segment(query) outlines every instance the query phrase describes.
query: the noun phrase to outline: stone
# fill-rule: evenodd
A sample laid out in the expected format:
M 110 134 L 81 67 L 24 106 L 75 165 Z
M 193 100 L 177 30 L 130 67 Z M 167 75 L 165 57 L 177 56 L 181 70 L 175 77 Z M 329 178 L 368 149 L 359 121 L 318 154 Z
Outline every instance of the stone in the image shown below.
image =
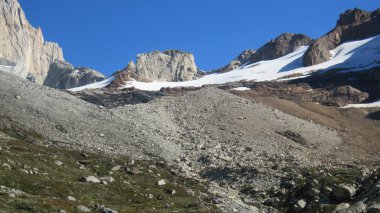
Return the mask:
M 111 183 L 115 181 L 113 177 L 109 176 L 105 176 L 107 177 L 102 177 L 98 179 L 101 181 L 106 181 L 107 183 Z
M 161 186 L 166 185 L 166 181 L 163 179 L 162 179 L 158 181 L 157 184 L 157 185 Z
M 82 177 L 81 177 L 79 181 L 83 182 L 96 183 L 100 183 L 100 180 L 97 178 L 93 176 L 84 176 Z
M 72 201 L 76 201 L 76 198 L 72 197 L 74 196 L 69 196 L 68 195 L 67 200 Z
M 17 95 L 14 97 L 17 99 L 21 99 L 21 96 Z
M 100 133 L 99 136 L 101 137 L 105 137 L 105 134 L 104 133 Z
M 348 213 L 346 212 L 353 213 L 360 213 L 365 212 L 366 208 L 366 206 L 362 201 L 358 201 L 360 202 L 357 202 L 346 208 L 343 207 L 346 205 L 339 206 L 343 208 L 339 209 L 338 206 L 335 211 L 337 213 Z
M 342 184 L 340 184 L 335 187 L 334 188 L 332 192 L 333 197 L 337 199 L 338 201 L 342 201 L 351 199 L 355 194 L 356 193 L 356 189 L 354 187 Z
M 347 203 L 341 203 L 337 205 L 335 209 L 335 211 L 338 211 L 343 209 L 347 209 L 350 205 Z
M 250 199 L 244 198 L 243 201 L 243 203 L 248 204 L 246 205 L 254 206 L 258 208 L 261 208 L 262 206 L 262 204 L 258 201 Z
M 301 199 L 302 200 L 298 200 L 297 202 L 294 206 L 294 208 L 293 206 L 295 212 L 299 212 L 303 210 L 306 206 L 306 204 L 307 204 L 305 200 Z
M 77 207 L 76 205 L 76 210 L 80 212 L 91 212 L 91 210 L 87 207 L 82 205 L 78 205 Z
M 380 203 L 376 203 L 372 204 L 372 205 L 368 207 L 367 212 L 370 213 L 380 213 Z
M 118 211 L 108 208 L 103 207 L 101 210 L 101 213 L 118 213 Z
M 219 158 L 222 160 L 229 162 L 233 160 L 234 159 L 228 156 L 220 155 L 219 154 Z
M 320 193 L 320 191 L 319 190 L 315 188 L 311 188 L 308 192 L 308 194 L 310 197 L 314 197 L 319 195 Z
M 122 168 L 121 167 L 120 165 L 115 165 L 117 166 L 112 167 L 111 171 L 118 171 Z
M 154 195 L 152 194 L 145 194 L 145 198 L 146 197 L 150 199 L 153 199 L 154 197 Z
M 172 189 L 166 189 L 165 192 L 166 194 L 173 195 L 176 193 L 176 190 Z
M 63 164 L 64 163 L 58 160 L 57 160 L 53 162 L 55 163 L 55 164 L 59 166 L 62 166 Z

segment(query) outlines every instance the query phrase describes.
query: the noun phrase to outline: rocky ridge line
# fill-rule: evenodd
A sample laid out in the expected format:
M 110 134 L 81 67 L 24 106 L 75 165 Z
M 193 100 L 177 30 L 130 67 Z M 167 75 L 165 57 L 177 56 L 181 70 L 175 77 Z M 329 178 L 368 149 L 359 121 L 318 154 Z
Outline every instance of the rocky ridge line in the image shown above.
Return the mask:
M 322 63 L 327 61 L 332 57 L 330 50 L 334 49 L 341 44 L 345 42 L 364 39 L 380 34 L 380 9 L 370 12 L 355 8 L 352 10 L 348 10 L 341 14 L 336 26 L 336 27 L 325 35 L 314 41 L 304 55 L 303 60 L 304 66 L 310 66 Z

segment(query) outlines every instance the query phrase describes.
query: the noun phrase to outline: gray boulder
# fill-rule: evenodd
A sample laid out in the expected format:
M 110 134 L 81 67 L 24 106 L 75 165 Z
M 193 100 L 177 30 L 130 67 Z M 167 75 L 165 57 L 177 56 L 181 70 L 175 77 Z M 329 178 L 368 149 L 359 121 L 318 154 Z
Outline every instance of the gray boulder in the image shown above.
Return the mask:
M 334 188 L 332 193 L 333 197 L 340 201 L 348 200 L 352 198 L 352 196 L 354 196 L 356 192 L 356 189 L 354 187 L 342 184 L 340 184 L 335 187 Z
M 380 203 L 376 203 L 372 204 L 372 205 L 368 207 L 367 212 L 370 213 L 380 213 Z

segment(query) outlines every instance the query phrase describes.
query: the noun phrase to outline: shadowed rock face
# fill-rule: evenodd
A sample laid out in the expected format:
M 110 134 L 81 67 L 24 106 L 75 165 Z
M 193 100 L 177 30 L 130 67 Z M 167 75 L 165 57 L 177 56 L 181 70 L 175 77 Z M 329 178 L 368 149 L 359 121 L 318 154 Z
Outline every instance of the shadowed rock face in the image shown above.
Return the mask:
M 42 84 L 49 70 L 50 63 L 56 60 L 63 60 L 63 54 L 61 48 L 55 43 L 45 42 L 40 28 L 37 29 L 30 25 L 26 18 L 24 13 L 17 0 L 0 0 L 0 13 L 2 17 L 0 20 L 0 46 L 2 47 L 0 50 L 0 65 L 6 66 L 0 70 L 6 71 L 25 78 L 28 76 L 34 79 L 36 83 Z
M 348 41 L 359 40 L 378 35 L 380 34 L 380 9 L 370 12 L 358 9 L 348 10 L 341 14 L 336 27 L 331 31 L 325 35 L 321 37 L 312 43 L 309 48 L 304 55 L 303 60 L 304 66 L 310 66 L 328 61 L 331 57 L 330 50 L 334 49 L 341 44 Z
M 147 82 L 156 80 L 161 81 L 169 81 L 171 82 L 192 80 L 198 78 L 203 75 L 201 71 L 196 66 L 193 54 L 177 50 L 168 50 L 163 52 L 157 51 L 152 52 L 138 55 L 136 65 L 132 60 L 127 67 L 122 70 L 115 73 L 115 80 L 111 83 L 110 87 L 116 88 L 121 86 L 125 83 L 123 82 L 133 79 Z
M 286 55 L 293 52 L 302 46 L 308 46 L 312 42 L 311 38 L 303 34 L 302 34 L 283 33 L 276 38 L 265 44 L 264 46 L 257 50 L 257 51 L 252 57 L 250 61 L 254 63 L 259 61 L 266 60 L 272 60 Z
M 56 60 L 58 61 L 53 62 L 50 66 L 48 74 L 45 80 L 44 85 L 59 89 L 67 89 L 82 86 L 100 81 L 105 79 L 104 75 L 95 70 L 89 68 L 83 67 L 79 67 L 75 68 L 70 64 L 66 62 Z

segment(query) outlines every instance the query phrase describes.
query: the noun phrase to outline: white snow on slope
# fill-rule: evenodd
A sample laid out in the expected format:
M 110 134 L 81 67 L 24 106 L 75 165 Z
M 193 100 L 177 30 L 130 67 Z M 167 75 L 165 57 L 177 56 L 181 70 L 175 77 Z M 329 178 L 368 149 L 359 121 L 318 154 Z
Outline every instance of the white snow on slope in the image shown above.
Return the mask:
M 262 61 L 256 63 L 241 67 L 235 70 L 225 73 L 217 74 L 217 73 L 208 75 L 196 80 L 181 82 L 143 82 L 133 81 L 127 82 L 123 88 L 135 87 L 136 89 L 152 91 L 157 91 L 164 87 L 200 87 L 209 84 L 222 84 L 230 82 L 234 82 L 244 80 L 264 81 L 273 80 L 293 74 L 301 74 L 305 76 L 315 71 L 328 70 L 336 68 L 344 68 L 348 71 L 356 71 L 366 69 L 377 66 L 380 66 L 380 36 L 377 36 L 363 40 L 344 43 L 331 51 L 332 59 L 324 63 L 308 67 L 303 67 L 302 61 L 303 55 L 306 51 L 308 47 L 301 47 L 296 51 L 283 57 L 274 60 Z M 70 90 L 77 91 L 85 89 L 97 88 L 106 86 L 105 82 L 101 84 L 96 83 L 96 85 L 92 84 Z M 111 80 L 106 80 L 107 82 L 111 82 Z
M 251 89 L 247 87 L 236 87 L 238 88 L 233 88 L 229 90 L 242 91 L 246 91 Z
M 68 90 L 73 91 L 75 91 L 73 92 L 80 91 L 86 89 L 96 89 L 103 88 L 109 85 L 114 79 L 113 75 L 112 77 L 109 78 L 102 81 L 101 81 L 91 84 L 86 85 L 81 87 L 78 87 L 74 88 Z
M 341 108 L 367 108 L 380 107 L 380 100 L 370 103 L 358 104 L 349 104 Z

